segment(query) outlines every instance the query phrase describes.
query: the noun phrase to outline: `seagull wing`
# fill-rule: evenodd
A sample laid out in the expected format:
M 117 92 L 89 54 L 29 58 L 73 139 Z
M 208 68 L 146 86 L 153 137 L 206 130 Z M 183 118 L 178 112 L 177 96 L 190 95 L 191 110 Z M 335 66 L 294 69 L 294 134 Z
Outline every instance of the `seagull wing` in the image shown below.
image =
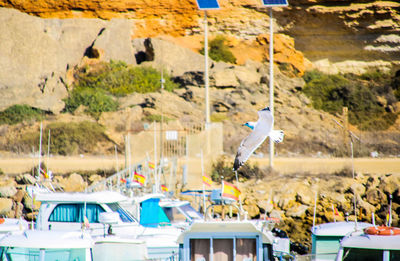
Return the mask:
M 268 110 L 265 109 L 258 111 L 259 118 L 256 125 L 254 129 L 241 143 L 238 149 L 235 159 L 233 169 L 235 171 L 243 165 L 254 151 L 261 145 L 269 134 L 272 128 L 273 118 L 272 113 Z

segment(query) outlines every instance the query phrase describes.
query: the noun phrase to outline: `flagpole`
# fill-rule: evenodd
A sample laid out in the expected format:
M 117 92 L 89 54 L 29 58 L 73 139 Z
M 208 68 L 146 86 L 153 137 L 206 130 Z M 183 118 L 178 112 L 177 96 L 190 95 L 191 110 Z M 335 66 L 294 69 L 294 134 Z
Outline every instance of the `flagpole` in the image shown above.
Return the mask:
M 333 203 L 332 204 L 332 208 L 333 214 L 334 222 L 336 222 L 336 215 Z
M 206 206 L 205 189 L 205 185 L 203 180 L 202 184 L 203 194 L 203 212 L 205 216 L 206 214 Z M 201 165 L 202 181 L 204 177 L 204 172 L 203 155 L 203 150 L 201 150 Z
M 156 128 L 156 123 L 157 122 L 153 121 L 154 127 L 154 168 L 155 186 L 155 193 L 158 193 L 159 191 L 159 182 L 157 172 L 157 145 Z
M 40 136 L 39 151 L 39 158 L 38 156 L 39 160 L 38 165 L 37 178 L 38 182 L 40 179 L 41 163 L 41 159 L 42 143 L 42 123 L 41 121 L 40 128 Z
M 315 194 L 314 206 L 313 221 L 313 227 L 315 227 L 316 216 L 317 200 L 317 195 L 318 191 L 316 189 Z
M 238 189 L 239 189 L 239 184 L 237 170 L 235 172 L 236 181 Z M 241 197 L 239 193 L 239 201 L 240 211 L 242 211 L 243 210 L 242 206 Z

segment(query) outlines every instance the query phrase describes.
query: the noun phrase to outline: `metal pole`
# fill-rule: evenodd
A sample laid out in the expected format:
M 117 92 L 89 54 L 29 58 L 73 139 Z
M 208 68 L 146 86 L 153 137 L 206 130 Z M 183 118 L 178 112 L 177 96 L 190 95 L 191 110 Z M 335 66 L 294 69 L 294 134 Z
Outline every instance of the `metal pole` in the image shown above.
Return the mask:
M 206 123 L 206 127 L 207 129 L 209 122 L 210 124 L 210 119 L 209 100 L 209 85 L 208 66 L 208 30 L 207 15 L 207 11 L 205 11 L 204 14 L 204 49 L 205 69 L 204 77 L 205 87 L 205 105 Z
M 156 128 L 156 123 L 155 121 L 153 122 L 154 126 L 154 168 L 155 186 L 155 193 L 158 193 L 159 191 L 159 181 L 157 173 L 157 145 Z
M 201 150 L 201 167 L 202 179 L 203 201 L 203 212 L 205 216 L 206 212 L 205 214 L 206 211 L 206 206 L 205 189 L 205 185 L 203 181 L 204 173 L 204 169 L 203 154 L 203 150 Z
M 274 113 L 274 83 L 273 62 L 273 25 L 272 6 L 270 9 L 270 33 L 269 54 L 269 63 L 270 67 L 269 74 L 270 72 L 269 87 L 269 103 L 270 103 L 269 107 L 273 117 Z M 270 138 L 269 140 L 269 167 L 273 169 L 274 148 L 274 143 Z M 272 130 L 274 127 L 274 123 L 272 123 Z
M 37 180 L 41 179 L 40 178 L 41 164 L 41 159 L 42 143 L 42 123 L 41 121 L 40 128 L 40 136 L 39 151 L 39 155 L 37 175 Z

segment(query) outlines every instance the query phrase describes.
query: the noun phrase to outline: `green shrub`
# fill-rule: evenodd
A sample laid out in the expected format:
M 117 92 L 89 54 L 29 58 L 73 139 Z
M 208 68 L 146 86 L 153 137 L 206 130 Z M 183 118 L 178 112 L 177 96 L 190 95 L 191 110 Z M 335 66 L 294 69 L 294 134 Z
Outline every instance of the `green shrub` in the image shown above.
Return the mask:
M 42 117 L 44 113 L 43 111 L 39 109 L 33 108 L 27 105 L 14 105 L 9 107 L 3 111 L 0 112 L 0 124 L 10 124 L 10 125 L 19 123 L 25 121 L 33 121 L 40 120 Z
M 235 57 L 226 44 L 226 39 L 223 35 L 219 35 L 209 42 L 209 57 L 215 61 L 222 61 L 232 63 L 236 63 L 236 59 Z M 200 51 L 200 53 L 204 55 L 204 46 Z
M 65 107 L 64 111 L 69 112 L 73 112 L 81 105 L 86 106 L 86 112 L 92 115 L 97 118 L 102 112 L 112 111 L 116 111 L 118 108 L 118 103 L 111 96 L 106 94 L 105 91 L 82 87 L 76 87 L 72 92 L 68 98 L 64 100 L 65 102 Z
M 50 149 L 52 153 L 56 154 L 65 155 L 87 153 L 93 153 L 97 144 L 98 143 L 107 141 L 107 138 L 104 132 L 104 127 L 98 124 L 93 122 L 84 121 L 77 123 L 67 123 L 61 122 L 49 124 L 46 129 L 47 133 L 49 128 L 51 130 Z
M 71 122 L 59 122 L 50 124 L 43 130 L 42 147 L 43 155 L 48 150 L 47 146 L 48 134 L 50 129 L 50 151 L 52 154 L 65 155 L 71 155 L 85 153 L 91 153 L 95 152 L 96 146 L 99 142 L 105 142 L 108 140 L 104 132 L 104 128 L 100 125 L 93 122 L 84 121 L 79 123 Z M 25 133 L 19 138 L 9 142 L 7 149 L 21 153 L 27 153 L 32 152 L 33 147 L 36 151 L 39 146 L 39 141 L 40 135 L 39 131 L 34 131 Z
M 226 113 L 212 113 L 210 117 L 211 122 L 222 122 L 228 119 L 228 115 L 227 117 Z
M 147 67 L 129 66 L 122 62 L 116 62 L 112 61 L 109 63 L 102 63 L 97 65 L 92 68 L 85 67 L 79 69 L 75 75 L 77 80 L 74 86 L 81 89 L 90 88 L 98 90 L 101 89 L 115 96 L 124 96 L 135 92 L 142 93 L 155 92 L 161 88 L 161 73 L 152 67 Z M 164 86 L 165 90 L 171 91 L 178 86 L 171 79 L 166 72 L 163 77 L 165 81 Z
M 214 182 L 221 183 L 221 176 L 223 176 L 225 181 L 236 183 L 236 176 L 233 170 L 233 162 L 226 157 L 222 155 L 217 161 L 213 163 L 212 167 L 211 178 Z M 239 180 L 244 181 L 253 178 L 260 179 L 265 178 L 266 172 L 260 169 L 257 165 L 251 166 L 246 163 L 237 171 Z
M 348 107 L 349 113 L 349 122 L 363 130 L 382 130 L 386 129 L 394 123 L 397 117 L 396 114 L 386 112 L 384 107 L 378 103 L 377 95 L 384 95 L 387 100 L 392 102 L 397 101 L 389 84 L 390 76 L 378 72 L 369 73 L 358 76 L 352 74 L 340 75 L 327 75 L 317 71 L 305 72 L 304 79 L 306 83 L 303 92 L 310 97 L 314 108 L 323 110 L 333 114 L 342 112 L 342 107 Z
M 161 122 L 161 115 L 155 114 L 151 114 L 146 116 L 143 118 L 143 121 L 148 122 Z M 165 122 L 165 123 L 170 121 L 173 120 L 165 116 L 163 116 L 163 122 Z

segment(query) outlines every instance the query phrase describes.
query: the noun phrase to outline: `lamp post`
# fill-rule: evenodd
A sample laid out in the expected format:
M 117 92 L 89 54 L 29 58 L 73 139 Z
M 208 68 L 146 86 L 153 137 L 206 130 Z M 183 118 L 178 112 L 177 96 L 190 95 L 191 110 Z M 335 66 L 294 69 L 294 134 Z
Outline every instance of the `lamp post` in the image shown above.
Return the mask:
M 273 7 L 282 6 L 288 6 L 288 1 L 286 0 L 262 0 L 262 2 L 263 6 L 268 7 L 269 7 L 270 25 L 270 32 L 269 55 L 269 107 L 272 114 L 273 116 L 274 114 L 274 83 L 273 60 L 273 15 L 272 9 Z M 273 168 L 274 150 L 274 143 L 270 138 L 269 141 L 269 164 L 270 168 Z M 274 128 L 274 124 L 272 124 L 272 129 Z

